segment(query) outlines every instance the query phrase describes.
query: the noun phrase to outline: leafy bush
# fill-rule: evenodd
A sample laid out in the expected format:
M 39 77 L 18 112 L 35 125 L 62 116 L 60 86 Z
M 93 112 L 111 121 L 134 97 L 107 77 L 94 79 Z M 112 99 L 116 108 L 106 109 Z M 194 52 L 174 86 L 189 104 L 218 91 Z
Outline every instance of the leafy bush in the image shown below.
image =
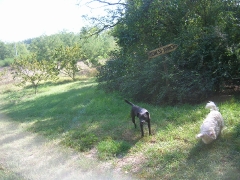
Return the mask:
M 196 103 L 205 99 L 216 93 L 221 93 L 227 83 L 232 81 L 233 78 L 240 77 L 239 34 L 240 30 L 237 26 L 240 15 L 235 4 L 227 4 L 222 1 L 208 1 L 204 4 L 197 1 L 169 1 L 169 3 L 153 0 L 155 1 L 134 1 L 128 4 L 124 17 L 121 21 L 115 28 L 113 32 L 114 36 L 118 38 L 118 44 L 121 48 L 119 54 L 115 56 L 104 66 L 100 68 L 98 78 L 99 86 L 108 91 L 120 91 L 125 97 L 127 96 L 136 100 L 160 104 L 191 103 Z M 173 43 L 178 44 L 178 48 L 173 52 L 148 60 L 147 54 L 151 50 L 163 45 Z

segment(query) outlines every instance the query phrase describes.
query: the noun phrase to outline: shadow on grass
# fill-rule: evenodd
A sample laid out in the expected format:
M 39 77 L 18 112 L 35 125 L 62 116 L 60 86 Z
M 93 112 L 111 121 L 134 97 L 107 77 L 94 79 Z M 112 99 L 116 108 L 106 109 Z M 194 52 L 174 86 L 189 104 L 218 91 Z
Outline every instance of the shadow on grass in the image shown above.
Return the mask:
M 186 162 L 181 171 L 185 171 L 189 169 L 188 179 L 199 179 L 201 177 L 207 177 L 207 179 L 240 179 L 240 124 L 237 124 L 231 133 L 226 133 L 222 135 L 215 141 L 210 144 L 204 144 L 201 140 L 197 142 L 190 151 Z
M 22 123 L 26 123 L 29 131 L 41 134 L 51 139 L 60 138 L 63 144 L 78 150 L 81 151 L 86 151 L 97 146 L 101 141 L 105 142 L 110 139 L 113 141 L 113 148 L 119 148 L 114 151 L 109 153 L 115 155 L 118 153 L 127 153 L 130 148 L 139 140 L 141 131 L 135 132 L 133 126 L 128 117 L 129 112 L 129 108 L 123 100 L 116 94 L 107 95 L 102 91 L 97 89 L 94 82 L 83 81 L 70 83 L 69 84 L 68 88 L 52 94 L 36 96 L 37 97 L 29 100 L 29 96 L 24 100 L 15 100 L 20 97 L 14 97 L 15 101 L 11 101 L 2 108 L 3 110 L 7 112 L 6 115 L 10 117 L 15 121 Z M 40 91 L 44 91 L 41 88 Z
M 228 131 L 223 133 L 217 140 L 210 144 L 206 145 L 200 140 L 195 139 L 195 137 L 189 138 L 189 141 L 184 141 L 183 137 L 167 142 L 163 136 L 162 141 L 157 142 L 160 143 L 150 150 L 149 149 L 149 153 L 144 153 L 147 157 L 145 161 L 138 165 L 141 173 L 139 177 L 146 179 L 215 179 L 240 179 L 240 122 L 234 126 L 234 128 Z
M 170 152 L 162 152 L 161 150 L 155 149 L 150 156 L 151 161 L 147 161 L 140 165 L 143 178 L 148 179 L 199 179 L 233 179 L 235 180 L 240 179 L 240 153 L 236 149 L 235 145 L 227 142 L 229 140 L 223 140 L 221 138 L 209 145 L 204 144 L 200 141 L 195 144 L 192 148 L 188 150 L 184 148 L 182 150 L 181 148 L 172 150 L 167 150 Z

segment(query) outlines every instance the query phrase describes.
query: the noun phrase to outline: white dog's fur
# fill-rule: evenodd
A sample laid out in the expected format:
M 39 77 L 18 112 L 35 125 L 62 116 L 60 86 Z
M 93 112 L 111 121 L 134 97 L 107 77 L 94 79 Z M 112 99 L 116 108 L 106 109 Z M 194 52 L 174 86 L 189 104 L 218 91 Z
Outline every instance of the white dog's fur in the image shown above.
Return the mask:
M 206 108 L 210 109 L 210 113 L 207 116 L 203 122 L 202 126 L 201 124 L 200 133 L 195 137 L 200 138 L 201 138 L 204 143 L 207 144 L 208 144 L 215 140 L 218 136 L 222 130 L 224 125 L 223 117 L 222 116 L 218 109 L 218 107 L 213 103 L 215 102 L 209 101 L 209 103 L 207 103 Z

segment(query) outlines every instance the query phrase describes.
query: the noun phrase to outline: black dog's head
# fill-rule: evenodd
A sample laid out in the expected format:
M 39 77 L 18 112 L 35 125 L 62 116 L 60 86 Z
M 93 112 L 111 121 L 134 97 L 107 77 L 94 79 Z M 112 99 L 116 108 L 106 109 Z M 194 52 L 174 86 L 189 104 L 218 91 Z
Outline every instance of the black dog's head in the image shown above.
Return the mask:
M 139 118 L 140 122 L 145 123 L 143 122 L 148 122 L 150 120 L 150 116 L 149 112 L 145 112 L 143 113 L 137 113 L 137 117 Z

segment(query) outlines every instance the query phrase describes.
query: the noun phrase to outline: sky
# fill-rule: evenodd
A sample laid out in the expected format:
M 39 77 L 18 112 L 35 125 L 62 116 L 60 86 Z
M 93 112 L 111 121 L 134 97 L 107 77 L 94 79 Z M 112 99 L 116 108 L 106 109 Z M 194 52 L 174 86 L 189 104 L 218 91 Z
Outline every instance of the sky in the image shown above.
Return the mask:
M 78 1 L 76 0 L 0 0 L 0 41 L 7 42 L 16 42 L 25 40 L 31 38 L 38 37 L 42 35 L 49 35 L 58 33 L 64 30 L 68 32 L 79 32 L 81 28 L 87 25 L 87 22 L 81 17 L 86 14 L 93 15 L 102 14 L 100 9 L 91 10 L 86 6 L 84 6 L 84 2 L 81 0 L 81 5 L 77 5 Z

